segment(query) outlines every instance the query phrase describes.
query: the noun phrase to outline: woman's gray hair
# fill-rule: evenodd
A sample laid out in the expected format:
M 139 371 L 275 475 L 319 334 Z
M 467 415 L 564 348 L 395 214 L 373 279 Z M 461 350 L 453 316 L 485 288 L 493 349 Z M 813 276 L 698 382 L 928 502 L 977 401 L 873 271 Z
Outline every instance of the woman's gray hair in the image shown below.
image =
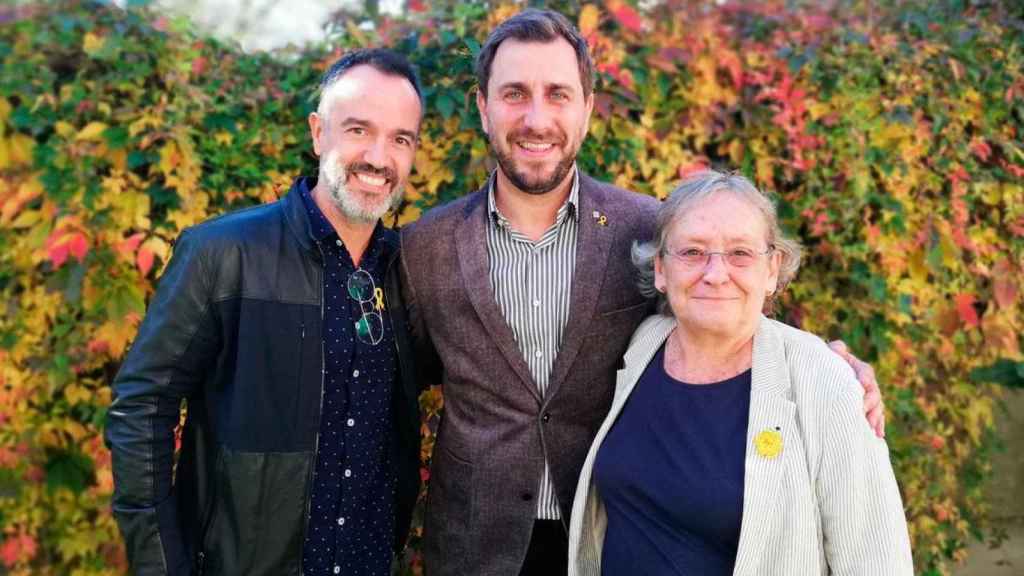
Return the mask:
M 777 288 L 765 301 L 764 313 L 771 313 L 777 297 L 795 276 L 800 264 L 802 252 L 801 245 L 795 240 L 785 236 L 779 224 L 775 204 L 769 195 L 761 191 L 749 180 L 741 175 L 724 173 L 712 170 L 702 170 L 687 177 L 662 204 L 656 218 L 656 227 L 653 240 L 645 243 L 634 242 L 632 249 L 632 260 L 638 271 L 638 287 L 645 298 L 658 297 L 658 312 L 667 316 L 673 316 L 666 297 L 655 288 L 655 256 L 665 254 L 668 233 L 671 225 L 700 202 L 719 193 L 729 193 L 753 206 L 761 213 L 768 231 L 767 244 L 782 255 Z

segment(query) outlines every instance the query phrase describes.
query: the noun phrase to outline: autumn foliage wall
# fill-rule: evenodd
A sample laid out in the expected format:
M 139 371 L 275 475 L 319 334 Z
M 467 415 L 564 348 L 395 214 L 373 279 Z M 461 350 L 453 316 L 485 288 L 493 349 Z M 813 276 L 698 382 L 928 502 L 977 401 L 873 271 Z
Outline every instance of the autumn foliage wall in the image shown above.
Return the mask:
M 963 2 L 848 2 L 839 11 L 778 1 L 735 4 L 668 1 L 642 11 L 618 0 L 601 3 L 561 7 L 588 37 L 600 72 L 593 120 L 580 162 L 589 173 L 642 193 L 664 196 L 683 173 L 703 164 L 738 169 L 778 195 L 786 225 L 808 246 L 808 261 L 784 300 L 784 319 L 824 336 L 841 337 L 875 366 L 886 391 L 890 450 L 900 479 L 920 574 L 946 574 L 967 543 L 988 530 L 983 494 L 998 396 L 992 373 L 1024 375 L 1019 338 L 1022 325 L 1021 269 L 1024 256 L 1024 34 L 1018 11 Z M 297 173 L 314 171 L 305 125 L 317 76 L 342 48 L 386 42 L 410 55 L 422 74 L 429 106 L 411 190 L 396 221 L 410 221 L 431 206 L 464 194 L 482 182 L 490 165 L 471 98 L 471 61 L 488 29 L 519 7 L 478 2 L 409 3 L 409 15 L 361 26 L 363 16 L 339 14 L 332 47 L 277 55 L 251 54 L 196 34 L 187 24 L 144 9 L 126 12 L 98 4 L 66 2 L 0 10 L 0 569 L 15 574 L 117 574 L 126 567 L 109 508 L 113 479 L 101 432 L 111 379 L 132 338 L 175 237 L 182 229 L 211 215 L 275 198 Z M 436 391 L 422 398 L 426 411 L 435 414 L 442 400 Z M 419 570 L 414 553 L 405 560 L 406 570 Z

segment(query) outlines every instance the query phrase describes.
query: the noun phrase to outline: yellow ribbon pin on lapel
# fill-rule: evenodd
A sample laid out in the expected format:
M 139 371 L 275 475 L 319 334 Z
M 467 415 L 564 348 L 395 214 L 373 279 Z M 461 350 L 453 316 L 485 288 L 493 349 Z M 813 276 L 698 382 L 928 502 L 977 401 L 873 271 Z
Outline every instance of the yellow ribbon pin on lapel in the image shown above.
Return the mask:
M 776 457 L 781 453 L 783 446 L 783 438 L 780 432 L 776 430 L 764 430 L 757 434 L 754 439 L 754 443 L 758 454 L 767 459 L 772 459 Z
M 383 290 L 377 286 L 374 291 L 375 308 L 378 312 L 384 310 L 384 305 Z

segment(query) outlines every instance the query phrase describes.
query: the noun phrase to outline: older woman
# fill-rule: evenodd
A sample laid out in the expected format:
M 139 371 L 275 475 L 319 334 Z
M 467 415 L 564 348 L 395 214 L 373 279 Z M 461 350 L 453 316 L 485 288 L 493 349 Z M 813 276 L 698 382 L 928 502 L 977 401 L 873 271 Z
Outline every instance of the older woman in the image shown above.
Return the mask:
M 849 367 L 818 338 L 765 317 L 761 314 L 798 270 L 799 245 L 782 235 L 772 202 L 743 177 L 707 171 L 692 176 L 661 206 L 654 243 L 634 247 L 634 260 L 641 272 L 643 290 L 661 299 L 661 314 L 645 321 L 635 333 L 618 378 L 612 407 L 592 445 L 579 480 L 570 529 L 570 575 L 693 575 L 913 574 L 911 553 L 902 504 L 884 440 L 877 438 L 862 415 L 862 390 Z

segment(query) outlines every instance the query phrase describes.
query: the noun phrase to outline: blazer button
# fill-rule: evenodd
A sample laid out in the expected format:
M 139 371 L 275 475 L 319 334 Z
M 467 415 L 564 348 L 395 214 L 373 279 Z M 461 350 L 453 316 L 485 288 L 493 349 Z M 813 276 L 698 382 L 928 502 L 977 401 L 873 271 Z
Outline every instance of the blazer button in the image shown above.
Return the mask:
M 523 501 L 528 501 L 532 500 L 533 496 L 532 493 L 528 492 L 522 492 L 520 496 Z
M 545 413 L 542 417 L 542 421 L 545 422 L 551 421 L 550 420 L 551 416 L 550 413 Z

